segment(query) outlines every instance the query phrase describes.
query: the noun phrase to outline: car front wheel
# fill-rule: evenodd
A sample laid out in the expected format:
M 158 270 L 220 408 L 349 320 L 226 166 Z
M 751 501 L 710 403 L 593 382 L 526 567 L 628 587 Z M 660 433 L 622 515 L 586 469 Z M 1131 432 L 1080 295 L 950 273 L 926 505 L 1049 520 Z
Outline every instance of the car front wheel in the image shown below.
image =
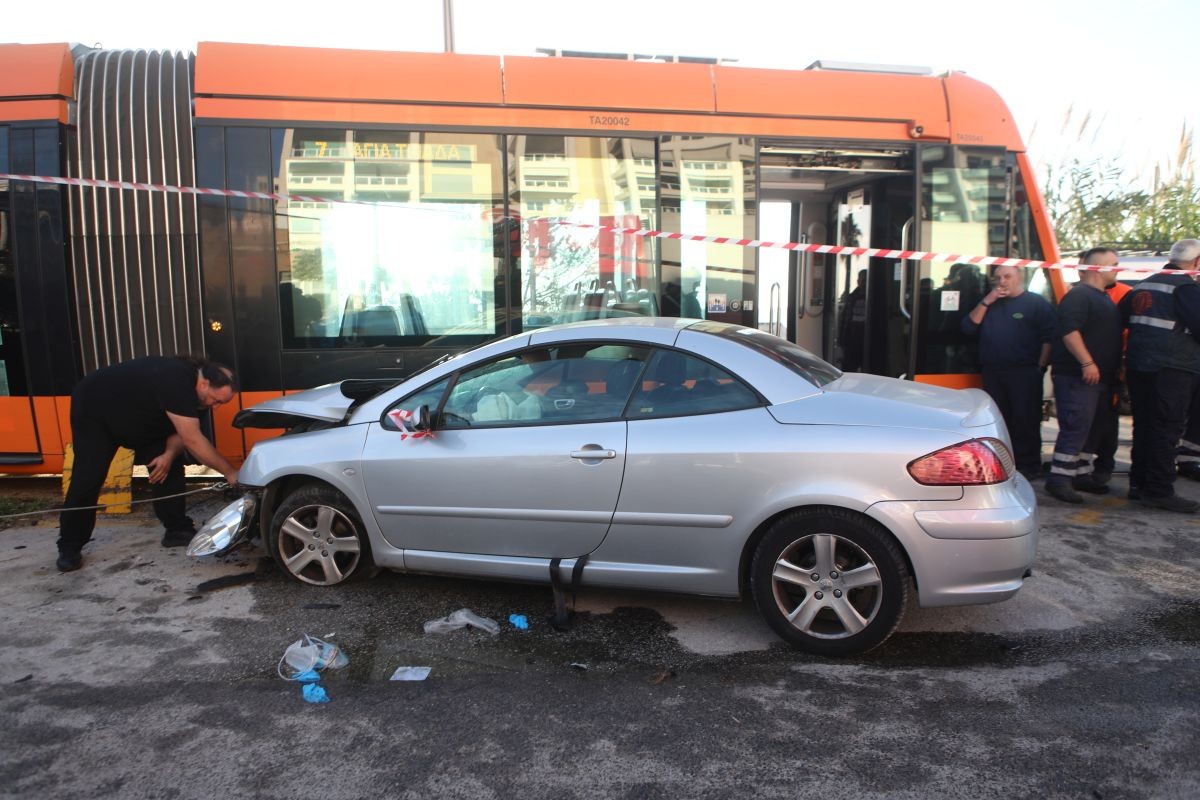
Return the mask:
M 309 485 L 298 489 L 287 496 L 275 512 L 270 528 L 268 547 L 276 563 L 295 579 L 314 585 L 333 586 L 355 577 L 371 575 L 372 563 L 369 544 L 363 525 L 350 502 L 339 492 L 327 486 Z
M 801 650 L 818 655 L 838 656 L 862 653 L 884 642 L 894 631 L 902 618 L 907 600 L 909 577 L 906 563 L 895 540 L 871 521 L 843 509 L 818 509 L 792 512 L 774 523 L 757 547 L 751 567 L 751 590 L 761 614 L 781 638 Z

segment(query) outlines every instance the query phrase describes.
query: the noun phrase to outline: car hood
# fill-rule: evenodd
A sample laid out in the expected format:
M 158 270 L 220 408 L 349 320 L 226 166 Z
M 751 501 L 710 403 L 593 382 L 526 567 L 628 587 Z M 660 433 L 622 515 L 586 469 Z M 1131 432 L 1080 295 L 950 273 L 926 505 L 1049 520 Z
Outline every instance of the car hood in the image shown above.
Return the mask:
M 302 422 L 319 421 L 334 423 L 342 421 L 355 400 L 345 395 L 339 382 L 268 400 L 241 411 L 234 417 L 233 426 L 239 428 L 291 428 Z
M 978 389 L 958 390 L 891 378 L 853 373 L 845 375 L 824 387 L 821 394 L 771 407 L 770 412 L 782 424 L 866 425 L 888 427 L 911 427 L 945 429 L 981 427 L 995 424 L 999 418 L 998 410 L 990 396 Z

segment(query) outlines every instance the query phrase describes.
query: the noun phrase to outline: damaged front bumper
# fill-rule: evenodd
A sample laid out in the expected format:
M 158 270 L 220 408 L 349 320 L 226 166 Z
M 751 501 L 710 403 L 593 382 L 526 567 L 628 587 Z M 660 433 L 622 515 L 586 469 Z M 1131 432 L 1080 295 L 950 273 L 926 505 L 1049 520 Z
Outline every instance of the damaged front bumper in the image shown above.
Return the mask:
M 257 492 L 249 492 L 228 505 L 211 517 L 195 535 L 187 547 L 187 556 L 222 556 L 252 538 L 259 498 Z

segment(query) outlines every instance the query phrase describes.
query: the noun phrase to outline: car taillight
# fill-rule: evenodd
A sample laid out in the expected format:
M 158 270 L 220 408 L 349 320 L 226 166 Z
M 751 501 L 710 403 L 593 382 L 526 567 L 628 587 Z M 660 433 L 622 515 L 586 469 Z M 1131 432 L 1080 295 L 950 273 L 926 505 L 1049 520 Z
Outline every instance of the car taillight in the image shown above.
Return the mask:
M 997 439 L 988 438 L 972 440 L 948 447 L 917 459 L 908 465 L 909 474 L 919 483 L 925 485 L 983 485 L 999 483 L 1008 479 L 1013 472 L 1014 466 L 1012 457 L 1004 443 Z

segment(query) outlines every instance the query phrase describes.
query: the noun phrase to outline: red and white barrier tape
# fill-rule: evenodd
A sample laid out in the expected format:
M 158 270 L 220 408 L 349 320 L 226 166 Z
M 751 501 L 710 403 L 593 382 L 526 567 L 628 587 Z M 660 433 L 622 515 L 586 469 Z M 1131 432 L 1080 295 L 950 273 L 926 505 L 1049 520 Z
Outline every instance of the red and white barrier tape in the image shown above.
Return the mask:
M 431 430 L 415 430 L 415 413 L 405 409 L 393 409 L 386 414 L 394 422 L 401 434 L 401 442 L 411 437 L 415 440 L 426 438 L 432 439 L 436 437 Z
M 986 266 L 1009 266 L 1021 268 L 1064 269 L 1103 271 L 1113 269 L 1108 267 L 1033 260 L 930 252 L 770 241 L 728 237 L 695 235 L 673 232 L 560 221 L 555 224 L 582 229 L 590 229 L 637 237 L 665 239 L 756 248 L 782 249 L 799 252 L 907 260 L 964 263 Z M 13 180 L 95 188 L 166 192 L 207 196 L 283 201 L 357 204 L 362 205 L 391 205 L 371 201 L 335 199 L 324 197 L 170 185 L 82 178 L 72 178 L 0 173 L 0 180 Z M 1160 267 L 1137 266 L 1119 267 L 1121 271 L 1156 272 Z M 1200 271 L 1179 270 L 1188 274 L 1196 274 Z
M 559 224 L 577 228 L 593 229 L 633 236 L 728 245 L 755 248 L 772 248 L 811 253 L 874 257 L 886 259 L 965 263 L 987 266 L 1009 266 L 1023 268 L 1068 269 L 1083 271 L 1126 271 L 1157 272 L 1160 266 L 1123 266 L 1113 267 L 999 257 L 991 257 L 931 252 L 798 243 L 794 242 L 774 242 L 750 239 L 714 236 L 691 235 L 682 233 L 565 222 Z M 1200 273 L 1200 271 L 1178 270 L 1183 273 Z

